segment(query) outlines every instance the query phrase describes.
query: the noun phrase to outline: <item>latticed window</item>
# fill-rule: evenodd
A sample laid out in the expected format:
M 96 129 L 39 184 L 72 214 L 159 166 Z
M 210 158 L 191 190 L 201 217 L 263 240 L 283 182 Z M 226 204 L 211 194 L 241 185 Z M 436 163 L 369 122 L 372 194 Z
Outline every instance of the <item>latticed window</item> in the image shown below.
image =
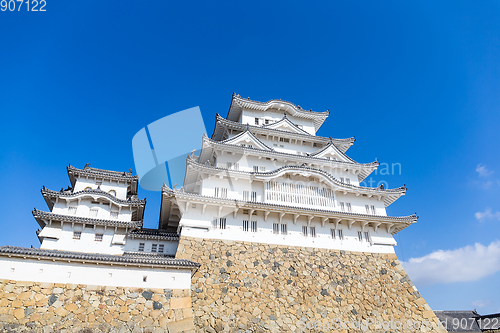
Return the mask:
M 316 237 L 316 232 L 315 227 L 310 227 L 309 229 L 311 237 Z
M 257 221 L 251 221 L 251 231 L 253 232 L 257 232 Z
M 243 200 L 245 201 L 249 201 L 249 191 L 243 191 Z
M 103 238 L 103 234 L 99 233 L 96 233 L 95 236 L 95 241 L 102 242 Z
M 259 172 L 259 166 L 255 166 L 254 164 L 253 169 L 254 172 Z
M 145 247 L 145 243 L 139 243 L 138 251 L 141 252 L 143 252 Z
M 115 211 L 111 211 L 110 214 L 110 218 L 113 219 L 117 219 L 119 214 L 119 212 Z
M 273 223 L 273 233 L 275 234 L 279 234 L 279 224 L 277 223 Z
M 362 233 L 361 231 L 358 231 L 358 240 L 361 241 L 363 240 Z
M 221 188 L 221 198 L 227 198 L 227 188 Z
M 307 226 L 302 226 L 302 232 L 303 236 L 307 237 L 308 235 L 308 230 Z
M 160 253 L 164 253 L 164 244 L 159 244 L 158 248 L 158 252 Z
M 249 228 L 249 221 L 247 220 L 243 220 L 243 231 L 248 232 Z
M 73 239 L 78 240 L 82 239 L 81 238 L 81 232 L 79 231 L 74 231 L 73 234 Z
M 220 218 L 219 221 L 219 228 L 222 229 L 226 229 L 226 218 Z
M 281 224 L 281 234 L 282 234 L 286 235 L 287 233 L 287 225 L 285 224 Z
M 151 251 L 152 252 L 157 252 L 157 245 L 159 244 L 152 244 Z
M 257 200 L 257 193 L 254 191 L 252 191 L 251 194 L 251 200 L 252 202 L 256 202 Z
M 336 229 L 330 229 L 332 239 L 335 239 L 336 237 Z
M 337 229 L 338 238 L 341 240 L 345 239 L 343 237 L 343 230 L 339 229 L 338 231 Z
M 347 212 L 352 212 L 352 210 L 351 203 L 346 203 L 346 208 Z
M 368 242 L 370 242 L 369 232 L 364 232 L 365 241 Z

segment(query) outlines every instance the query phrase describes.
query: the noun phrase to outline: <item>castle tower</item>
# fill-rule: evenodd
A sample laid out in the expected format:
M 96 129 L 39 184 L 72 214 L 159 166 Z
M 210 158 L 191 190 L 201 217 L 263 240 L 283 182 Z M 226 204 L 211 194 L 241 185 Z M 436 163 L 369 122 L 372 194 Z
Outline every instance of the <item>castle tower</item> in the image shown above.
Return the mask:
M 295 331 L 319 323 L 323 326 L 362 319 L 428 322 L 429 330 L 438 329 L 438 320 L 411 282 L 398 261 L 393 248 L 396 244 L 393 235 L 417 221 L 417 216 L 388 216 L 385 209 L 406 192 L 406 187 L 391 189 L 363 187 L 359 184 L 377 168 L 379 162 L 359 163 L 346 156 L 346 152 L 354 142 L 354 138 L 336 139 L 315 136 L 330 112 L 314 112 L 281 100 L 273 100 L 263 103 L 233 95 L 226 119 L 217 115 L 215 128 L 211 138 L 203 136 L 200 156 L 188 155 L 184 186 L 180 189 L 163 188 L 160 228 L 178 228 L 181 237 L 176 257 L 193 260 L 203 265 L 193 277 L 192 294 L 195 323 L 200 330 L 215 331 L 244 329 L 280 331 Z

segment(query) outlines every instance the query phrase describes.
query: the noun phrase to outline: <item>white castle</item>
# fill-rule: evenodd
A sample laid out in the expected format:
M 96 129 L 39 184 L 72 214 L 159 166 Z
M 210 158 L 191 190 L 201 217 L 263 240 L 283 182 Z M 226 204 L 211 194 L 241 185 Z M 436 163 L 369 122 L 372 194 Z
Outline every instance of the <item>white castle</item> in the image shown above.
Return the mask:
M 360 185 L 379 165 L 378 161 L 364 164 L 353 160 L 345 154 L 354 142 L 354 138 L 340 139 L 317 136 L 317 132 L 330 112 L 315 112 L 282 100 L 272 100 L 264 103 L 242 98 L 234 93 L 226 119 L 216 114 L 216 123 L 211 139 L 204 134 L 199 156 L 192 153 L 187 157 L 184 184 L 178 189 L 163 185 L 158 229 L 143 229 L 143 217 L 146 201 L 137 197 L 139 178 L 130 172 L 120 172 L 97 169 L 86 165 L 83 169 L 67 166 L 70 185 L 65 191 L 41 190 L 50 211 L 34 210 L 33 214 L 41 229 L 37 234 L 41 243 L 40 249 L 0 246 L 0 279 L 109 286 L 190 290 L 201 292 L 202 288 L 192 286 L 193 275 L 200 267 L 199 263 L 189 260 L 193 250 L 184 248 L 183 238 L 199 247 L 194 260 L 207 264 L 202 250 L 206 240 L 298 248 L 308 248 L 337 251 L 341 253 L 373 253 L 385 258 L 394 258 L 395 234 L 416 221 L 417 215 L 395 217 L 387 215 L 386 208 L 406 192 L 406 188 L 365 187 Z M 400 284 L 412 283 L 404 277 Z M 203 303 L 203 299 L 193 296 L 195 301 Z M 415 294 L 409 298 L 420 298 L 415 288 Z M 399 264 L 391 262 L 398 270 Z

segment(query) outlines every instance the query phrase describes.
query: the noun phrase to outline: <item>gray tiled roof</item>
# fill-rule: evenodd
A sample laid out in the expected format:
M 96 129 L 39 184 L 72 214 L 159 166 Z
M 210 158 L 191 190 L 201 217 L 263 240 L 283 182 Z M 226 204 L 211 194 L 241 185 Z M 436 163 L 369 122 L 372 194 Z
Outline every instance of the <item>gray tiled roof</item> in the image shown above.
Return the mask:
M 160 255 L 144 255 L 132 254 L 116 255 L 106 254 L 84 253 L 33 248 L 28 248 L 12 246 L 0 246 L 0 255 L 22 257 L 26 259 L 31 258 L 51 260 L 59 260 L 84 261 L 90 263 L 108 263 L 134 265 L 150 265 L 174 267 L 199 268 L 200 264 L 189 260 L 181 259 L 175 259 L 168 256 Z
M 100 189 L 101 188 L 93 189 L 85 189 L 81 191 L 75 192 L 70 193 L 66 191 L 56 191 L 48 189 L 43 187 L 41 191 L 44 196 L 62 197 L 66 197 L 70 198 L 72 197 L 76 197 L 83 194 L 94 194 L 106 197 L 107 198 L 114 202 L 126 205 L 139 206 L 144 206 L 146 203 L 146 199 L 139 200 L 134 196 L 130 197 L 126 200 L 122 200 L 111 194 Z
M 469 311 L 434 311 L 434 312 L 445 328 L 449 332 L 481 332 L 481 330 L 477 322 L 476 323 L 476 318 L 480 317 L 476 311 L 467 310 Z
M 168 240 L 175 240 L 175 241 L 179 240 L 179 236 L 177 233 L 169 232 L 165 230 L 157 229 L 152 229 L 142 228 L 144 229 L 140 229 L 129 231 L 128 235 L 134 238 L 150 238 Z
M 66 222 L 87 224 L 108 226 L 130 228 L 138 228 L 142 227 L 143 221 L 128 221 L 112 220 L 108 220 L 86 217 L 71 215 L 53 214 L 55 213 L 46 212 L 35 209 L 32 212 L 32 213 L 36 220 L 42 219 L 53 220 Z

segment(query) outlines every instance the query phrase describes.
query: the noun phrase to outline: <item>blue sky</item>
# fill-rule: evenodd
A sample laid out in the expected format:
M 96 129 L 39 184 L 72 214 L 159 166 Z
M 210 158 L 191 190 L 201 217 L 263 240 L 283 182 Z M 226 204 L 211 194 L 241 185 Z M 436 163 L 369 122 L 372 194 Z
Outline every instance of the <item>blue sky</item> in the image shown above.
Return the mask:
M 317 111 L 329 109 L 332 114 L 317 135 L 341 138 L 355 136 L 357 140 L 347 155 L 360 162 L 400 163 L 401 175 L 373 175 L 374 181 L 386 181 L 391 188 L 407 184 L 407 195 L 388 208 L 389 215 L 406 215 L 418 212 L 419 222 L 396 235 L 398 256 L 433 309 L 476 309 L 481 313 L 500 312 L 500 200 L 499 135 L 500 111 L 500 1 L 393 1 L 265 2 L 120 2 L 47 0 L 46 12 L 0 12 L 0 107 L 2 123 L 0 157 L 2 229 L 0 245 L 39 246 L 35 233 L 37 225 L 31 214 L 32 208 L 47 209 L 39 191 L 43 185 L 56 190 L 69 185 L 65 168 L 69 163 L 82 168 L 88 161 L 95 167 L 117 170 L 134 168 L 131 141 L 134 134 L 149 123 L 177 111 L 199 105 L 209 134 L 213 128 L 216 112 L 226 116 L 233 91 L 256 100 L 283 99 Z M 139 195 L 148 199 L 145 225 L 152 228 L 158 224 L 159 193 L 143 191 Z

